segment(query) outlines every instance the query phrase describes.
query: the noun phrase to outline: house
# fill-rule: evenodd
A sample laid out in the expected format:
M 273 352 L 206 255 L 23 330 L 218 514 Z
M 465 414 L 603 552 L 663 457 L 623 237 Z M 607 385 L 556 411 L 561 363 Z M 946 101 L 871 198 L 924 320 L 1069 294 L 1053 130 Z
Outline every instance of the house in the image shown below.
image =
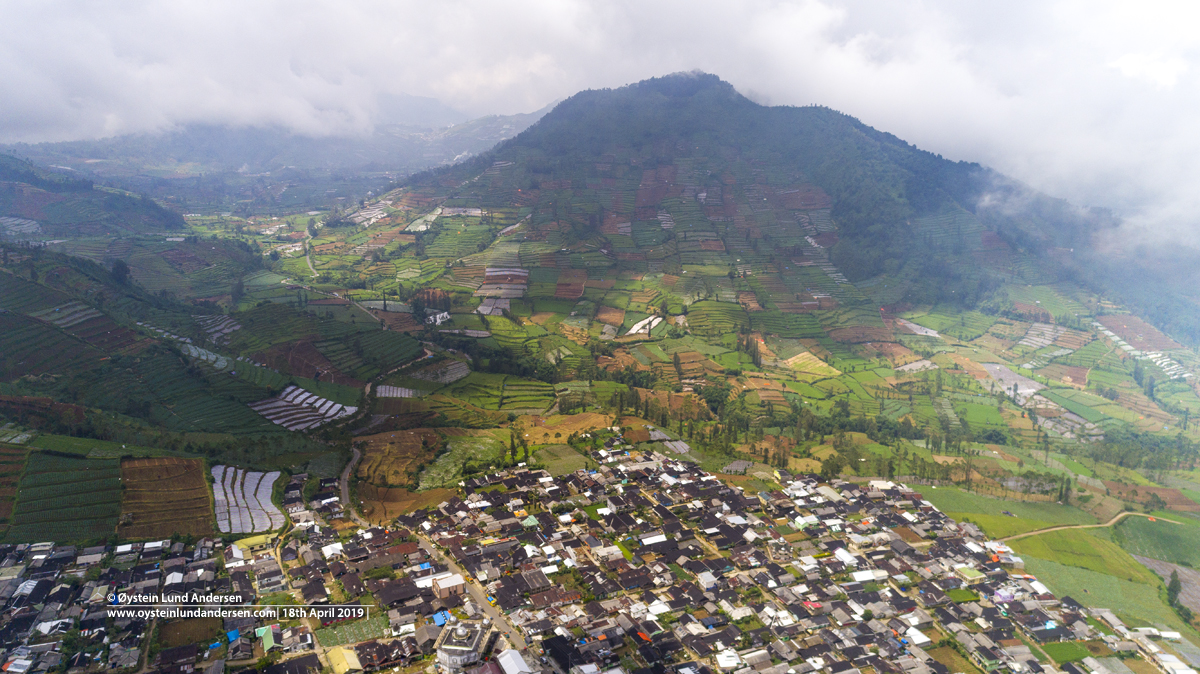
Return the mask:
M 464 594 L 466 590 L 465 582 L 461 574 L 452 574 L 443 578 L 435 578 L 432 582 L 432 588 L 436 597 L 441 599 Z

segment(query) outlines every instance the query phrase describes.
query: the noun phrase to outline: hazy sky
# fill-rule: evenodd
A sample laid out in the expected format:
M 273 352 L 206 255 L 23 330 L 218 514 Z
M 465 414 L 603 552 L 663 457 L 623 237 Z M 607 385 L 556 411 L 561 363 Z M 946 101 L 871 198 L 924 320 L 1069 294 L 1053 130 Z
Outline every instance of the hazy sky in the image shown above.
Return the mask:
M 236 1 L 69 2 L 5 0 L 0 6 L 0 141 L 62 140 L 166 129 L 182 123 L 279 124 L 309 134 L 352 133 L 370 128 L 378 94 L 401 93 L 432 97 L 471 114 L 527 112 L 586 88 L 613 87 L 674 71 L 699 69 L 719 75 L 760 103 L 828 105 L 948 158 L 979 161 L 1076 203 L 1111 206 L 1138 224 L 1200 238 L 1200 126 L 1195 121 L 1200 101 L 1200 5 L 1190 3 L 1070 1 L 982 2 L 685 1 L 379 2 Z

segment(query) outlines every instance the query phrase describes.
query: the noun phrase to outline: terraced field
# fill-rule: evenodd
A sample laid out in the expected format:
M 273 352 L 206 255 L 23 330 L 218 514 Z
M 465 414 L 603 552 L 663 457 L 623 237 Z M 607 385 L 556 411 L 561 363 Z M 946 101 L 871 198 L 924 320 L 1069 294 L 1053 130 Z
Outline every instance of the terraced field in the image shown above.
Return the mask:
M 5 540 L 13 542 L 33 542 L 47 540 L 79 542 L 106 538 L 115 532 L 121 512 L 122 489 L 120 464 L 118 460 L 89 459 L 40 451 L 31 452 L 18 487 L 16 504 Z

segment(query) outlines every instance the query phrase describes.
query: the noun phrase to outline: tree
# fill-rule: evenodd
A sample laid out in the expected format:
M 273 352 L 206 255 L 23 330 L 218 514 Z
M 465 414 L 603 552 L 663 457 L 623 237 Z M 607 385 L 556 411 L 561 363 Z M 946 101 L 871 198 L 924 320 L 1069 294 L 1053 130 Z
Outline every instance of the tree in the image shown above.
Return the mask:
M 130 273 L 130 269 L 128 265 L 125 261 L 118 259 L 112 263 L 111 273 L 112 277 L 118 284 L 123 285 L 127 283 Z
M 1181 582 L 1176 571 L 1172 571 L 1167 588 L 1167 598 L 1169 604 L 1174 605 L 1177 601 L 1178 596 L 1181 591 Z

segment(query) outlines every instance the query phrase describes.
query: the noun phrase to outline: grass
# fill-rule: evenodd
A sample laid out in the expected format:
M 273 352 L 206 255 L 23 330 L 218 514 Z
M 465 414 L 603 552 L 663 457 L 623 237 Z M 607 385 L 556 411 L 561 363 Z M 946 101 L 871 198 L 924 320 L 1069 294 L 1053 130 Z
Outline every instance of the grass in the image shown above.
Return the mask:
M 1088 649 L 1082 644 L 1078 642 L 1059 642 L 1043 644 L 1042 648 L 1056 663 L 1061 664 L 1083 660 L 1091 655 Z
M 957 588 L 947 591 L 947 595 L 954 603 L 967 603 L 979 600 L 979 594 L 967 589 Z
M 980 674 L 979 668 L 953 648 L 949 646 L 940 647 L 928 650 L 927 653 L 938 662 L 944 665 L 952 672 L 964 674 Z
M 579 469 L 588 467 L 588 459 L 580 454 L 568 445 L 549 445 L 539 450 L 534 454 L 534 458 L 537 462 L 545 465 L 547 470 L 554 476 L 572 473 Z
M 1075 507 L 1053 503 L 1004 500 L 957 489 L 930 489 L 922 492 L 925 497 L 946 514 L 957 520 L 967 519 L 979 525 L 991 536 L 999 538 L 1058 525 L 1096 524 L 1095 517 Z M 1016 517 L 1004 516 L 1003 511 L 1012 512 Z
M 1084 568 L 1124 580 L 1151 585 L 1157 584 L 1158 580 L 1153 573 L 1140 564 L 1116 544 L 1089 534 L 1082 530 L 1060 530 L 1013 541 L 1011 545 L 1018 554 L 1052 560 L 1062 564 Z

